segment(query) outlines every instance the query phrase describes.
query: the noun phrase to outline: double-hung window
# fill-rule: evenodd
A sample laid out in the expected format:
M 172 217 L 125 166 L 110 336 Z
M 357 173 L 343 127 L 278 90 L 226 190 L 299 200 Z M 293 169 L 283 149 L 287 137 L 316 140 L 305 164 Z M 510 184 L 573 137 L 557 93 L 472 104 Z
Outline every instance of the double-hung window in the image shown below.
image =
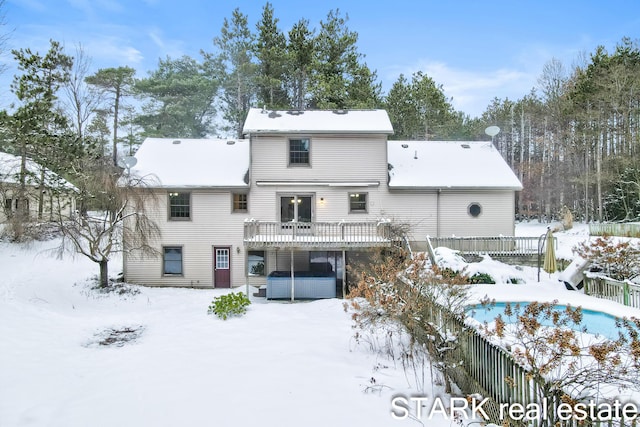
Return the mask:
M 289 166 L 310 166 L 310 138 L 299 138 L 297 139 L 289 139 Z
M 367 193 L 349 193 L 349 213 L 367 213 Z
M 182 247 L 178 246 L 168 246 L 163 248 L 163 275 L 183 275 L 183 254 Z
M 169 192 L 169 218 L 172 220 L 187 220 L 191 218 L 191 196 L 189 192 Z

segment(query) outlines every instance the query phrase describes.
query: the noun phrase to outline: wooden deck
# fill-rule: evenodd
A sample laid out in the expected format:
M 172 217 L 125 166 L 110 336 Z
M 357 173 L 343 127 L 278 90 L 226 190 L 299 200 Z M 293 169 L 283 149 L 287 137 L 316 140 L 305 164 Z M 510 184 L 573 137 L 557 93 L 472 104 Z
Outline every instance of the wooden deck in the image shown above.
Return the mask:
M 252 248 L 267 248 L 271 247 L 307 249 L 312 248 L 339 248 L 343 249 L 388 246 L 392 243 L 391 223 L 387 221 L 365 222 L 286 222 L 286 223 L 249 220 L 244 223 L 244 246 Z
M 463 255 L 476 255 L 487 254 L 493 257 L 508 257 L 525 256 L 527 257 L 538 254 L 541 249 L 541 237 L 500 236 L 496 237 L 426 237 L 433 248 L 440 247 L 446 247 L 458 251 Z M 554 236 L 554 249 L 557 249 L 557 240 Z

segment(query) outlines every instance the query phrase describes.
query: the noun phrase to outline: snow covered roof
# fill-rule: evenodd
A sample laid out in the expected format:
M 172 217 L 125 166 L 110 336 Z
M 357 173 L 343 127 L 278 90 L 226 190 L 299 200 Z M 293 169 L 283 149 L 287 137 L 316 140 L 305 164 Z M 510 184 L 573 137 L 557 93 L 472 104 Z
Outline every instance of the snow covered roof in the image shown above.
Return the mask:
M 491 142 L 471 141 L 388 141 L 388 162 L 391 166 L 389 188 L 467 188 L 484 189 L 482 188 L 521 190 L 522 184 Z
M 249 112 L 242 132 L 246 134 L 255 133 L 336 133 L 362 133 L 393 134 L 393 129 L 388 115 L 385 110 L 337 110 L 271 111 L 252 107 Z
M 141 176 L 151 175 L 157 182 L 153 186 L 170 188 L 183 187 L 248 187 L 245 177 L 249 168 L 249 140 L 214 139 L 147 138 L 141 145 L 135 155 L 137 163 L 131 168 L 131 172 Z
M 19 184 L 19 175 L 21 168 L 21 157 L 8 153 L 0 152 L 0 182 L 11 184 Z M 59 175 L 49 169 L 45 168 L 45 177 L 44 182 L 46 187 L 78 191 L 76 187 L 68 181 Z M 26 183 L 30 186 L 38 186 L 40 183 L 40 177 L 42 170 L 42 166 L 31 159 L 26 159 Z

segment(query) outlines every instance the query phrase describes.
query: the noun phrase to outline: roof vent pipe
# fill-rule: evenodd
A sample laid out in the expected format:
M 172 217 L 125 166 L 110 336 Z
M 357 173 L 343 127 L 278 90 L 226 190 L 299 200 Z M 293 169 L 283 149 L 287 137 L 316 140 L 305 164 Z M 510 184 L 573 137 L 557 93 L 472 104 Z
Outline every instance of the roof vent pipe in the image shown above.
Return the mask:
M 414 159 L 418 159 L 417 150 L 416 150 L 414 155 Z

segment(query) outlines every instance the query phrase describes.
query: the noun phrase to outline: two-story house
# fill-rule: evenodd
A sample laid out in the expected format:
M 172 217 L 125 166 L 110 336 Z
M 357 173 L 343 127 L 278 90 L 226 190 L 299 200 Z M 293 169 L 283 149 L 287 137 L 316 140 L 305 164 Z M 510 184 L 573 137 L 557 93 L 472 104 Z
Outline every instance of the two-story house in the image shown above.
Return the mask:
M 372 248 L 392 244 L 394 224 L 407 226 L 409 242 L 423 242 L 427 235 L 467 235 L 480 236 L 513 235 L 515 192 L 521 189 L 521 184 L 490 142 L 387 141 L 393 130 L 385 110 L 279 111 L 251 109 L 244 125 L 245 140 L 147 139 L 136 154 L 137 164 L 131 173 L 154 176 L 158 203 L 154 218 L 163 231 L 158 246 L 161 256 L 156 259 L 143 259 L 134 253 L 126 255 L 123 263 L 127 282 L 165 286 L 221 287 L 267 284 L 267 298 L 290 297 L 293 281 L 296 295 L 306 297 L 332 297 L 347 278 L 346 266 Z

